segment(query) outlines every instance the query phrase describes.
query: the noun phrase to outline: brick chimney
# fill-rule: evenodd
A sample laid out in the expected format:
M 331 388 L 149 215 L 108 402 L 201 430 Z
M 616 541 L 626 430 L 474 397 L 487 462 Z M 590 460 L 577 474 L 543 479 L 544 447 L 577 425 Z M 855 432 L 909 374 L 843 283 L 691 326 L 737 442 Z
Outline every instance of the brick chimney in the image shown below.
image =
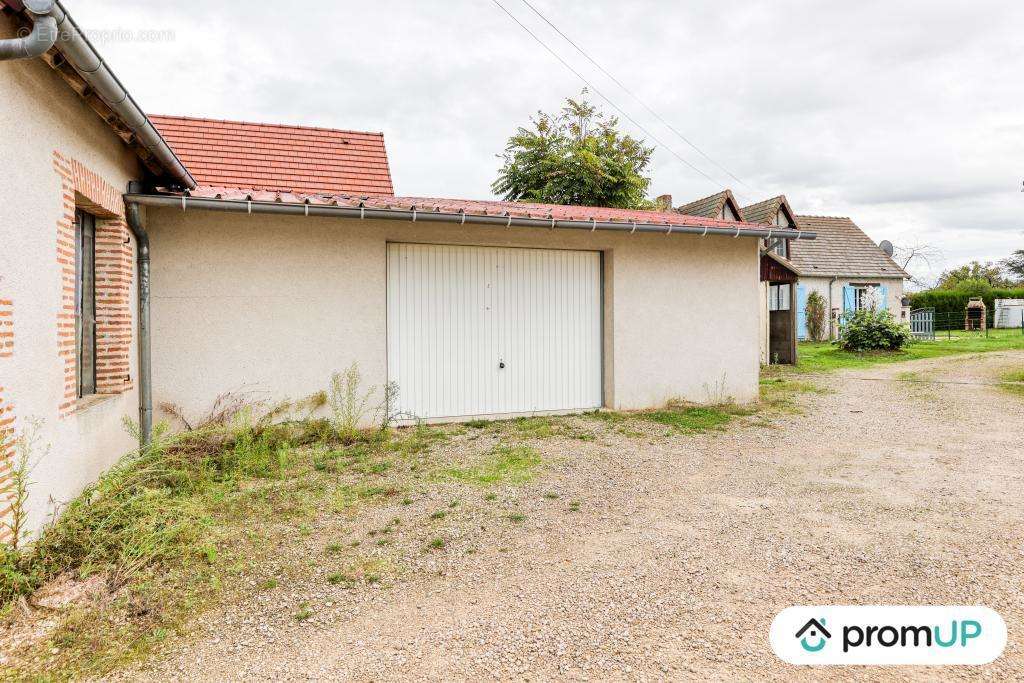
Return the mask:
M 657 206 L 657 210 L 665 212 L 669 212 L 673 211 L 672 195 L 668 194 L 660 195 L 655 199 L 655 203 Z

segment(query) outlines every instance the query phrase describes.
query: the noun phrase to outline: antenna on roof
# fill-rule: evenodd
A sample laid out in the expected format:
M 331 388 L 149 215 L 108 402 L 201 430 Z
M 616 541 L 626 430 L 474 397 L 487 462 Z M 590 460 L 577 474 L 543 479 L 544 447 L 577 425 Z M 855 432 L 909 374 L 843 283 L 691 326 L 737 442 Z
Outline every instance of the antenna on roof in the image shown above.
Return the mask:
M 894 247 L 892 243 L 888 240 L 884 240 L 879 243 L 879 247 L 887 256 L 892 257 L 894 253 Z

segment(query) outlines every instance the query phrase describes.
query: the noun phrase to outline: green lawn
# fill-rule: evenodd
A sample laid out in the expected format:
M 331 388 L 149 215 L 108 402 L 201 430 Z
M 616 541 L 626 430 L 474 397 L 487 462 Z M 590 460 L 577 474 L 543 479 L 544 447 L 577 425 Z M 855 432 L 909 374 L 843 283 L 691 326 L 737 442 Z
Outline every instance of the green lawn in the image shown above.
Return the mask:
M 1024 336 L 1019 329 L 989 330 L 987 337 L 983 332 L 952 331 L 951 336 L 946 332 L 939 332 L 935 341 L 916 341 L 904 352 L 870 352 L 861 354 L 842 351 L 835 345 L 825 342 L 803 342 L 799 344 L 797 370 L 804 372 L 825 372 L 837 369 L 869 367 L 877 364 L 961 354 L 1015 349 L 1024 351 Z

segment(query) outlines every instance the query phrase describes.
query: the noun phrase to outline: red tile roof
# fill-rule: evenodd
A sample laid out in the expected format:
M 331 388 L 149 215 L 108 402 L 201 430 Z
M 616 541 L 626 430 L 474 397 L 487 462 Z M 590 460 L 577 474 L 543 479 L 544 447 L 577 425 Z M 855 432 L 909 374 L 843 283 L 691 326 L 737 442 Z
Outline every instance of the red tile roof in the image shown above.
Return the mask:
M 150 115 L 151 120 L 200 185 L 220 185 L 258 190 L 288 191 L 303 193 L 349 193 L 365 195 L 393 195 L 394 191 L 382 133 L 362 132 L 319 128 L 170 116 Z
M 185 193 L 188 197 L 225 200 L 281 203 L 383 209 L 411 210 L 415 207 L 419 212 L 459 213 L 464 212 L 469 215 L 585 221 L 617 222 L 672 226 L 723 227 L 733 230 L 764 230 L 766 226 L 749 223 L 686 215 L 674 212 L 635 210 L 601 207 L 561 205 L 497 201 L 438 198 L 383 196 L 370 196 L 322 193 L 293 193 L 269 191 L 253 191 L 229 187 L 201 186 Z

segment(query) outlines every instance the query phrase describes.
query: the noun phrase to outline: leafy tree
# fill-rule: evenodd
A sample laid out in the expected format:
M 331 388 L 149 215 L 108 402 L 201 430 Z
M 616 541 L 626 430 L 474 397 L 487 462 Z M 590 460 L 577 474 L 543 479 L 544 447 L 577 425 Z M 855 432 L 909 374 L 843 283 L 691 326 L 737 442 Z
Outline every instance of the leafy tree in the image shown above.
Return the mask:
M 992 284 L 988 280 L 980 278 L 969 278 L 958 281 L 952 288 L 953 291 L 967 294 L 971 296 L 977 296 L 986 297 L 990 295 L 993 288 Z
M 1003 269 L 1011 277 L 1017 279 L 1020 283 L 1024 283 L 1024 249 L 1020 249 L 1015 251 L 1008 257 L 1000 262 Z
M 559 114 L 551 115 L 541 112 L 531 120 L 532 128 L 520 127 L 509 140 L 501 158 L 505 160 L 491 189 L 505 200 L 625 208 L 652 208 L 653 204 L 645 198 L 651 179 L 644 174 L 654 148 L 617 130 L 618 118 L 607 116 L 581 97 L 577 99 L 569 98 Z
M 968 281 L 985 281 L 990 288 L 1003 288 L 1012 286 L 1013 282 L 1003 275 L 999 266 L 990 262 L 983 263 L 973 260 L 971 263 L 946 271 L 940 276 L 937 287 L 941 289 L 957 289 L 961 282 Z M 970 286 L 977 286 L 977 282 L 971 282 Z
M 807 298 L 805 308 L 808 334 L 812 341 L 824 341 L 826 334 L 827 310 L 827 303 L 823 295 L 816 291 L 811 291 Z

